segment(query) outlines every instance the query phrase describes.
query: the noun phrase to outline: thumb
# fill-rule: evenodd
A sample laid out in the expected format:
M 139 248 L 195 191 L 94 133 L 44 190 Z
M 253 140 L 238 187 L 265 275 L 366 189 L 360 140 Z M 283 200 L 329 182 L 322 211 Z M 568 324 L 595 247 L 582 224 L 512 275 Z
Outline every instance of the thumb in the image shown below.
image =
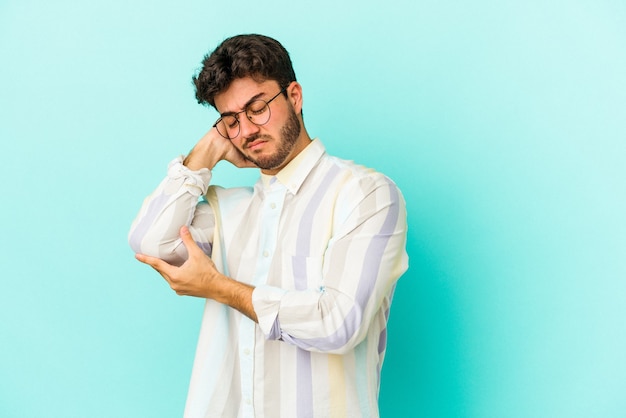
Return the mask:
M 181 239 L 187 250 L 190 255 L 197 252 L 197 251 L 201 251 L 197 244 L 194 240 L 187 226 L 182 226 L 179 231 Z

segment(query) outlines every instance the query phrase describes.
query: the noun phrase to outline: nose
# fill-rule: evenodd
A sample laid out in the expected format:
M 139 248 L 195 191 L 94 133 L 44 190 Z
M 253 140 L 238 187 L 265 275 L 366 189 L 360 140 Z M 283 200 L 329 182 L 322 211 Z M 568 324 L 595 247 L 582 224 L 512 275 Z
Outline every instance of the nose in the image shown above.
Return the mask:
M 247 116 L 242 115 L 239 122 L 240 126 L 240 136 L 244 139 L 246 139 L 253 135 L 257 134 L 260 130 L 259 126 L 253 123 L 249 120 Z

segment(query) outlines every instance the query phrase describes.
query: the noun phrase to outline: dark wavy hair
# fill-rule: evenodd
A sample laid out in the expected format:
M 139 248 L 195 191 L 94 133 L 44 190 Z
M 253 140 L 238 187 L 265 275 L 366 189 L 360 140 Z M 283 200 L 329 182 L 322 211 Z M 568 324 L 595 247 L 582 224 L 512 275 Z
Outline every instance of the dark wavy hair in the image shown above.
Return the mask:
M 234 79 L 251 77 L 257 81 L 276 80 L 282 89 L 297 79 L 287 50 L 278 41 L 266 36 L 255 34 L 233 36 L 225 40 L 211 53 L 206 55 L 203 60 L 201 70 L 192 79 L 196 89 L 196 98 L 199 104 L 208 105 L 215 107 L 215 96 L 227 89 Z

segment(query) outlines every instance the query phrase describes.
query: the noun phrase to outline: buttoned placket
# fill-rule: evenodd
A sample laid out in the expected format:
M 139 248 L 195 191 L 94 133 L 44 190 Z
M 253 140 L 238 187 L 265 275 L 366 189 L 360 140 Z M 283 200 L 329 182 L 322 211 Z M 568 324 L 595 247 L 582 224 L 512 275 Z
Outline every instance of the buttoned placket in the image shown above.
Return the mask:
M 287 189 L 273 177 L 263 192 L 261 214 L 259 218 L 260 226 L 259 243 L 255 273 L 252 285 L 257 286 L 266 283 L 269 270 L 276 248 L 279 223 Z M 256 324 L 243 316 L 239 329 L 239 351 L 241 378 L 242 417 L 254 417 L 254 369 L 255 347 L 255 332 Z

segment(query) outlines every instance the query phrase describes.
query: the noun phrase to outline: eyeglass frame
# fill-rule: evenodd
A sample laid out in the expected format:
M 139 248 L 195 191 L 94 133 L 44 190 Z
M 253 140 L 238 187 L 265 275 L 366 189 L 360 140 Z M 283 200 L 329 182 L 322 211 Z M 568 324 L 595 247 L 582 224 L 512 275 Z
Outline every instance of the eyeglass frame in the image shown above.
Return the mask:
M 243 110 L 238 112 L 227 112 L 221 115 L 213 125 L 212 127 L 216 128 L 217 132 L 225 139 L 232 140 L 238 137 L 241 132 L 241 123 L 238 115 L 242 113 L 246 113 L 246 118 L 252 123 L 257 126 L 262 126 L 268 123 L 271 118 L 271 110 L 269 104 L 274 100 L 281 94 L 286 92 L 287 87 L 283 87 L 278 93 L 267 101 L 259 98 L 251 100 L 245 105 Z M 261 124 L 258 124 L 251 120 L 247 113 L 252 103 L 256 102 L 261 101 L 265 103 L 269 114 L 267 121 Z M 224 117 L 228 117 L 230 116 L 235 118 L 237 122 L 238 132 L 232 138 L 227 136 L 223 135 L 217 127 L 218 124 L 221 123 Z

